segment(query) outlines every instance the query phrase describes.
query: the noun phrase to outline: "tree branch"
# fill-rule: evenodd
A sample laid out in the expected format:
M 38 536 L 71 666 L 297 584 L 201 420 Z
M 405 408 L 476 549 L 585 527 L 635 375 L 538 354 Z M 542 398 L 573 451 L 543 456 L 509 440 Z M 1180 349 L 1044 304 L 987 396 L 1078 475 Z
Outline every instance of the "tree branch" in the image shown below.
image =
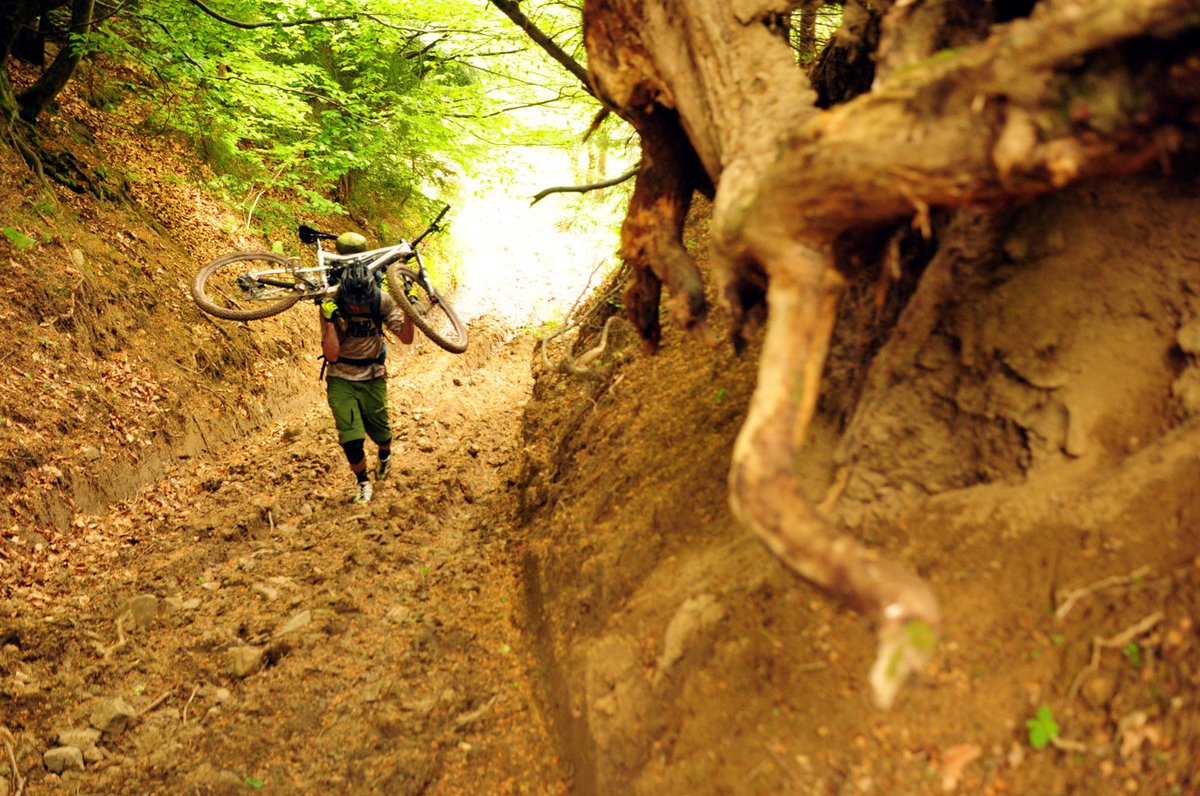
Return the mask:
M 587 70 L 526 17 L 515 0 L 489 0 L 494 6 L 507 16 L 552 58 L 563 66 L 582 83 L 589 93 L 593 95 Z
M 575 186 L 562 186 L 547 188 L 534 195 L 531 202 L 531 206 L 547 196 L 556 193 L 584 193 L 611 187 L 626 181 L 637 175 L 640 169 L 640 163 L 619 176 L 599 182 Z
M 580 95 L 570 95 L 561 93 L 556 96 L 545 100 L 526 103 L 518 105 L 505 107 L 492 112 L 481 114 L 462 114 L 452 113 L 444 114 L 448 117 L 477 119 L 489 118 L 528 108 L 546 106 L 570 98 L 574 98 Z
M 267 22 L 249 23 L 243 22 L 227 17 L 212 9 L 199 0 L 187 0 L 193 5 L 209 16 L 225 24 L 242 29 L 251 30 L 266 27 L 291 27 L 301 25 L 352 20 L 363 18 L 374 18 L 369 14 L 355 14 L 339 15 L 278 22 Z

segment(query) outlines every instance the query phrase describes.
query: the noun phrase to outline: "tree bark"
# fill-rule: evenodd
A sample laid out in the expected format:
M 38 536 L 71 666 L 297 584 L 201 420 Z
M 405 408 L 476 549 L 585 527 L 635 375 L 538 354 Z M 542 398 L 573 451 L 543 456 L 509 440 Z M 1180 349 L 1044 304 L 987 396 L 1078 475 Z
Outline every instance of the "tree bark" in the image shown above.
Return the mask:
M 32 125 L 37 118 L 67 84 L 82 57 L 83 51 L 77 39 L 90 32 L 95 0 L 73 0 L 71 20 L 68 29 L 68 38 L 59 51 L 51 65 L 38 81 L 16 96 L 21 118 Z

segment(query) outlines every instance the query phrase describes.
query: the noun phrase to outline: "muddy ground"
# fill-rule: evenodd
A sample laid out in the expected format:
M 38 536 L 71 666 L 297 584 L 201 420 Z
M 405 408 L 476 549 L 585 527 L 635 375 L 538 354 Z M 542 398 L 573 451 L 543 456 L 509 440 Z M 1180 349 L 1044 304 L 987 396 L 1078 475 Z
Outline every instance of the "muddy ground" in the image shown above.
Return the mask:
M 1192 178 L 1154 176 L 1082 187 L 1019 212 L 994 267 L 963 280 L 919 351 L 873 392 L 859 393 L 874 348 L 896 318 L 872 311 L 872 286 L 848 292 L 801 478 L 834 520 L 929 579 L 944 608 L 943 639 L 930 671 L 885 714 L 872 707 L 865 679 L 875 641 L 862 620 L 796 579 L 731 520 L 725 486 L 729 454 L 755 382 L 755 345 L 735 356 L 716 312 L 710 342 L 668 330 L 661 353 L 649 358 L 618 322 L 593 379 L 546 368 L 528 331 L 486 315 L 473 321 L 471 350 L 455 358 L 424 343 L 393 360 L 390 382 L 401 466 L 367 507 L 349 505 L 350 485 L 318 390 L 311 314 L 302 307 L 261 325 L 220 324 L 204 319 L 185 297 L 189 274 L 208 257 L 241 245 L 227 211 L 198 188 L 206 175 L 178 146 L 139 140 L 115 121 L 72 105 L 83 156 L 143 164 L 141 175 L 104 202 L 60 193 L 52 203 L 12 159 L 4 162 L 3 224 L 34 240 L 1 239 L 0 312 L 16 334 L 2 342 L 4 419 L 0 432 L 0 793 L 942 793 L 1192 793 L 1200 791 L 1199 511 L 1197 507 L 1200 326 L 1200 197 Z M 687 243 L 703 258 L 704 226 L 692 224 Z

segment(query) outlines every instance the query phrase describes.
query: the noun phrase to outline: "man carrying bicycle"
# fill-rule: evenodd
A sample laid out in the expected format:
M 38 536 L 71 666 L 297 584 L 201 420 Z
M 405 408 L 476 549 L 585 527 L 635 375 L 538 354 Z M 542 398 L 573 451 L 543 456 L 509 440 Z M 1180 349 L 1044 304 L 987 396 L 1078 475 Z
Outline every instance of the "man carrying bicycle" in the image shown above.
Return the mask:
M 357 483 L 353 503 L 368 503 L 374 493 L 368 472 L 364 443 L 367 436 L 379 447 L 376 480 L 384 479 L 389 472 L 392 436 L 388 405 L 385 361 L 387 348 L 382 329 L 387 328 L 404 344 L 412 344 L 414 329 L 411 320 L 399 310 L 391 297 L 384 292 L 364 264 L 353 263 L 344 269 L 337 298 L 319 302 L 322 352 L 326 363 L 327 398 L 337 428 L 338 438 Z M 339 255 L 366 251 L 366 239 L 356 233 L 343 233 L 335 242 Z

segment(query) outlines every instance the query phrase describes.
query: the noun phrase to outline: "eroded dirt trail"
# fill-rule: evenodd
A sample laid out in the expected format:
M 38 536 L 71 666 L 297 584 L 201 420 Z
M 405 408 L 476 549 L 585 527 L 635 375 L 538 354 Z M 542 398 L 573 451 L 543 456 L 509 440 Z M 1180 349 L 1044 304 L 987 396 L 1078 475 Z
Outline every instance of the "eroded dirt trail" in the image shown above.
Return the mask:
M 531 341 L 483 320 L 475 325 L 471 351 L 456 359 L 425 343 L 392 361 L 390 385 L 398 467 L 366 507 L 348 504 L 352 484 L 318 392 L 311 409 L 235 447 L 181 466 L 105 516 L 92 518 L 88 548 L 45 596 L 39 616 L 28 616 L 3 649 L 15 726 L 28 728 L 14 739 L 19 770 L 32 773 L 27 793 L 241 792 L 253 787 L 280 793 L 446 793 L 565 792 L 567 779 L 530 686 L 530 661 L 520 633 L 516 557 L 509 530 L 513 496 L 508 486 L 521 409 L 529 393 Z M 73 736 L 87 767 L 56 776 L 41 769 L 55 733 L 105 723 L 98 707 L 137 714 L 121 732 L 119 718 L 91 749 L 92 737 Z

